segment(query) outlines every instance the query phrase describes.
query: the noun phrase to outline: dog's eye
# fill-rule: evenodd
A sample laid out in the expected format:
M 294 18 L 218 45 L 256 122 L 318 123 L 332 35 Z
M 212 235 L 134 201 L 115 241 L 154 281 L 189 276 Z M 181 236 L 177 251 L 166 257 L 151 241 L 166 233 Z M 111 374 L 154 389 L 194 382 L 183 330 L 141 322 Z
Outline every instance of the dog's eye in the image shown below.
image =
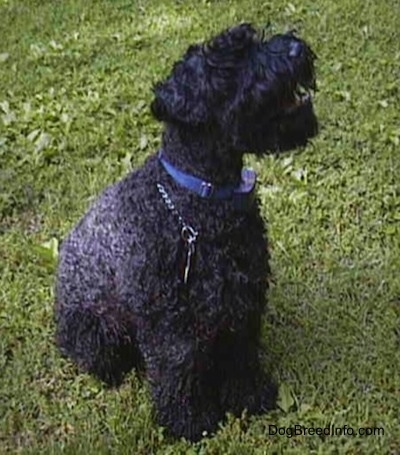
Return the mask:
M 288 43 L 287 41 L 282 39 L 278 35 L 278 37 L 272 39 L 268 42 L 266 44 L 266 50 L 268 53 L 275 54 L 287 54 L 288 48 Z

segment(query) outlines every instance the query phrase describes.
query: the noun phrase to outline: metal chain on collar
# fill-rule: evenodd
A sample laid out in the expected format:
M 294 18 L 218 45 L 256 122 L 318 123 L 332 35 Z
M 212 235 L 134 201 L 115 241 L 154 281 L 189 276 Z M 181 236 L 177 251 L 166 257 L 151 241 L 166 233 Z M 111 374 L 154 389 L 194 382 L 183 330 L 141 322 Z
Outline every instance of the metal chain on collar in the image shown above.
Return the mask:
M 186 223 L 175 206 L 173 202 L 169 196 L 165 188 L 161 183 L 157 183 L 157 188 L 164 202 L 167 207 L 173 214 L 178 220 L 181 226 L 181 237 L 185 245 L 186 249 L 186 256 L 185 267 L 183 277 L 183 282 L 186 286 L 188 279 L 189 275 L 192 264 L 192 260 L 195 253 L 196 244 L 198 233 L 190 224 Z

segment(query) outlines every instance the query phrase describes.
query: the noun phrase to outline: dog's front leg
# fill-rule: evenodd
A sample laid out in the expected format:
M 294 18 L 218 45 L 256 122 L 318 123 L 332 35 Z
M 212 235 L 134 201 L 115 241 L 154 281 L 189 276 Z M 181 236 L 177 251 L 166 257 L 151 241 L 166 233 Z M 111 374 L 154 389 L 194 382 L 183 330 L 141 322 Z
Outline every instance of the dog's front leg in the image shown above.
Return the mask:
M 213 383 L 214 378 L 210 374 L 212 365 L 206 349 L 193 340 L 175 340 L 166 341 L 153 347 L 152 353 L 149 349 L 149 343 L 146 343 L 145 361 L 147 374 L 151 386 L 151 390 L 156 409 L 157 420 L 161 425 L 166 427 L 169 433 L 176 437 L 184 437 L 189 440 L 196 441 L 206 434 L 210 434 L 216 430 L 218 422 L 222 416 L 217 407 L 218 400 L 216 387 Z
M 231 332 L 221 339 L 218 348 L 219 356 L 218 369 L 221 380 L 220 389 L 220 399 L 221 407 L 225 412 L 228 411 L 239 417 L 245 408 L 251 414 L 255 414 L 269 410 L 275 407 L 277 395 L 277 387 L 263 370 L 259 355 L 259 321 L 252 321 L 243 329 L 235 332 Z M 257 315 L 255 319 L 259 319 Z

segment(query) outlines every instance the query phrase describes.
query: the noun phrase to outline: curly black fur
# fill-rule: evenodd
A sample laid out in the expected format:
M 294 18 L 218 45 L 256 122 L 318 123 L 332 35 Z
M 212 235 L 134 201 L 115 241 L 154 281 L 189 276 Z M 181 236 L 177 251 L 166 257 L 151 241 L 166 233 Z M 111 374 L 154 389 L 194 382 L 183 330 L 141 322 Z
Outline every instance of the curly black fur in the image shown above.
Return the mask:
M 267 239 L 257 200 L 245 211 L 237 211 L 230 200 L 205 199 L 180 186 L 166 173 L 157 156 L 147 158 L 145 165 L 105 191 L 62 244 L 56 290 L 57 341 L 62 353 L 70 357 L 81 367 L 111 385 L 119 385 L 125 374 L 134 367 L 144 369 L 150 384 L 158 421 L 174 435 L 197 441 L 205 431 L 212 433 L 228 410 L 238 415 L 246 408 L 251 413 L 258 413 L 274 407 L 277 390 L 262 370 L 259 359 L 260 324 L 264 308 L 269 274 Z M 179 169 L 220 185 L 239 183 L 244 152 L 263 152 L 284 150 L 303 145 L 318 132 L 311 97 L 298 94 L 315 88 L 313 53 L 306 43 L 290 33 L 266 39 L 249 24 L 243 24 L 224 32 L 205 44 L 191 46 L 181 61 L 175 64 L 170 76 L 154 88 L 155 98 L 151 106 L 154 116 L 165 124 L 162 146 L 164 157 Z M 157 182 L 164 186 L 182 217 L 199 231 L 195 259 L 187 286 L 181 279 L 185 252 L 176 216 L 167 208 L 156 187 Z

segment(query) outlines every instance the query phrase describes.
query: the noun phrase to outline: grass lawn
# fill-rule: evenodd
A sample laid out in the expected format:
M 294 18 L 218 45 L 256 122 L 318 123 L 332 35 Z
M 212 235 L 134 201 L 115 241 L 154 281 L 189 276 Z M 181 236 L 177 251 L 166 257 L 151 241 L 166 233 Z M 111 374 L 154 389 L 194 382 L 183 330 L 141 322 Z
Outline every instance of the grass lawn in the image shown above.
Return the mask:
M 143 0 L 0 0 L 0 453 L 47 454 L 309 454 L 400 454 L 400 113 L 400 5 L 398 0 L 365 1 L 351 0 L 219 0 L 157 1 Z M 58 244 L 101 190 L 137 166 L 158 147 L 161 126 L 152 119 L 149 110 L 152 83 L 164 76 L 188 45 L 243 20 L 270 26 L 271 33 L 296 28 L 316 50 L 319 87 L 315 107 L 321 123 L 321 134 L 301 153 L 247 159 L 257 169 L 262 210 L 269 227 L 274 284 L 269 294 L 269 316 L 264 325 L 265 356 L 280 384 L 280 410 L 258 417 L 229 418 L 214 437 L 195 444 L 169 440 L 153 422 L 151 404 L 146 386 L 132 372 L 120 390 L 109 390 L 59 356 L 53 340 L 53 288 Z M 285 429 L 295 426 L 345 428 L 340 435 L 270 435 L 270 424 Z M 375 435 L 357 435 L 359 428 L 375 429 Z

